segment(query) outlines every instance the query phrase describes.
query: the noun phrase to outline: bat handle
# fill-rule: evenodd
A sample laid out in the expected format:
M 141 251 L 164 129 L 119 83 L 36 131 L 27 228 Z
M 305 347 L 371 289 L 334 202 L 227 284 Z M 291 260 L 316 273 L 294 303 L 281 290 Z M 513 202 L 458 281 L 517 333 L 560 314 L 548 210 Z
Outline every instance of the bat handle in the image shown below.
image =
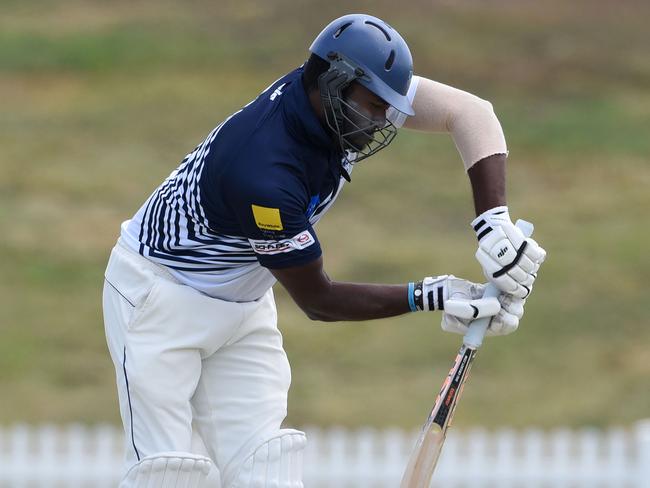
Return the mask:
M 464 337 L 463 342 L 466 346 L 477 350 L 482 344 L 484 336 L 490 324 L 491 317 L 485 317 L 472 321 L 467 332 Z M 530 237 L 532 235 L 534 228 L 533 224 L 524 220 L 520 219 L 516 223 L 516 225 L 523 233 L 526 237 Z M 483 297 L 498 297 L 500 292 L 496 286 L 490 283 L 487 286 Z

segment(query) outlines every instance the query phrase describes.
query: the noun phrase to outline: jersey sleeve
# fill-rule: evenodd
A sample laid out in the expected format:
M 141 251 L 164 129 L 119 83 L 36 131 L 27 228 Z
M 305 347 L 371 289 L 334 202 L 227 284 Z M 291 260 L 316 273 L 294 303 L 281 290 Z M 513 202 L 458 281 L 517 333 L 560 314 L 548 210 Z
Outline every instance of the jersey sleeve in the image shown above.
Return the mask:
M 397 128 L 401 128 L 404 124 L 408 116 L 404 113 L 400 112 L 391 106 L 388 110 L 386 114 L 387 119 Z M 420 78 L 417 76 L 412 76 L 407 95 L 409 102 L 412 106 L 414 100 Z
M 277 269 L 298 266 L 309 263 L 322 255 L 321 248 L 315 232 L 308 220 L 305 210 L 307 203 L 300 184 L 292 180 L 291 175 L 286 175 L 281 179 L 282 185 L 272 184 L 273 180 L 250 182 L 240 186 L 239 190 L 231 193 L 232 197 L 229 199 L 244 237 L 247 238 L 260 264 L 266 268 Z

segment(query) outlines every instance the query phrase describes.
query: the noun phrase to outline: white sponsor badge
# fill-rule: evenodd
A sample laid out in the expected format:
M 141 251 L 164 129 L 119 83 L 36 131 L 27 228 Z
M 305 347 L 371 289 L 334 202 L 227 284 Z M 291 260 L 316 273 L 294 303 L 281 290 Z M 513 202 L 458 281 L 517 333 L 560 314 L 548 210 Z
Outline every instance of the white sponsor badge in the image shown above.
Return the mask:
M 315 243 L 316 241 L 312 234 L 307 229 L 291 238 L 279 240 L 259 240 L 249 239 L 254 252 L 258 254 L 269 255 L 284 253 L 304 249 Z

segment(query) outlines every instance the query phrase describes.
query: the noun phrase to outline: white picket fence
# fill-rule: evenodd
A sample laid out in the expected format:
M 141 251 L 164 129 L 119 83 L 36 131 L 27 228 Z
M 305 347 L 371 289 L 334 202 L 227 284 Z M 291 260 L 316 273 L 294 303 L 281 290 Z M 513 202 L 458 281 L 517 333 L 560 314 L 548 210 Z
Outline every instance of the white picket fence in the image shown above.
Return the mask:
M 547 431 L 531 429 L 518 431 L 507 429 L 488 431 L 479 429 L 450 432 L 431 487 L 443 488 L 650 488 L 650 419 L 629 428 L 617 428 L 604 431 L 558 429 Z M 16 425 L 0 429 L 0 488 L 86 488 L 116 487 L 121 469 L 123 438 L 121 431 L 111 426 L 88 427 L 73 425 L 63 427 Z M 310 488 L 397 488 L 406 461 L 417 433 L 398 430 L 381 430 L 363 429 L 351 431 L 341 429 L 321 430 L 307 429 L 308 449 L 305 455 L 305 487 Z M 210 479 L 218 486 L 216 472 Z

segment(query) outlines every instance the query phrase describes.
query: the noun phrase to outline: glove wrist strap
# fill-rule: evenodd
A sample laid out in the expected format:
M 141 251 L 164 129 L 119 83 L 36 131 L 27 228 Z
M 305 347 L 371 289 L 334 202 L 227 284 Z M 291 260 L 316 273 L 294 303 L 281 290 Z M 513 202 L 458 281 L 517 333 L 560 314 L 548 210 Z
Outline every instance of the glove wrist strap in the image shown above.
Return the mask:
M 411 311 L 427 311 L 444 310 L 444 288 L 447 275 L 437 277 L 428 277 L 421 281 L 415 282 L 408 283 L 408 300 Z
M 419 310 L 418 309 L 415 303 L 415 295 L 414 297 L 415 283 L 413 282 L 409 282 L 408 285 L 407 292 L 407 296 L 409 307 L 411 312 L 415 312 Z
M 507 206 L 498 206 L 500 207 L 495 207 L 484 212 L 473 220 L 470 224 L 477 236 L 479 242 L 492 231 L 491 221 L 491 217 L 505 214 L 509 220 L 509 210 Z

